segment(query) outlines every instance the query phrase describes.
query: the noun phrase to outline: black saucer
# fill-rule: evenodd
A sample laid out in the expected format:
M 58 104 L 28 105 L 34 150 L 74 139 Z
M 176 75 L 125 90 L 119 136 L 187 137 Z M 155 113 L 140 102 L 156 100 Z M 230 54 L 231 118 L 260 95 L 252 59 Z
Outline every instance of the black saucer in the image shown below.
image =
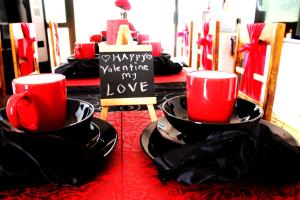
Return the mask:
M 140 138 L 140 143 L 142 148 L 147 155 L 152 159 L 153 159 L 160 154 L 168 150 L 169 150 L 183 146 L 180 144 L 178 144 L 161 136 L 160 132 L 157 129 L 157 121 L 153 122 L 144 129 L 142 134 Z
M 84 145 L 90 148 L 101 156 L 105 157 L 109 155 L 116 146 L 118 138 L 117 132 L 113 126 L 107 122 L 95 117 L 92 120 L 90 128 L 90 132 L 88 133 L 90 138 L 88 142 Z
M 80 134 L 86 135 L 87 140 L 77 141 L 64 138 L 58 135 L 50 134 L 37 134 L 23 142 L 10 140 L 1 134 L 1 162 L 0 187 L 16 187 L 39 184 L 52 183 L 61 185 L 66 184 L 71 185 L 80 184 L 90 180 L 99 172 L 100 167 L 105 166 L 104 160 L 111 154 L 117 143 L 118 136 L 114 127 L 106 121 L 93 117 L 92 121 L 87 129 Z M 5 131 L 1 130 L 1 133 Z
M 147 126 L 143 131 L 140 138 L 140 143 L 143 150 L 151 159 L 153 159 L 164 152 L 177 148 L 183 145 L 177 144 L 176 144 L 172 141 L 165 138 L 160 134 L 156 127 L 157 127 L 157 121 L 155 121 Z M 269 122 L 264 120 L 260 120 L 259 123 L 263 124 L 268 126 L 273 133 L 278 135 L 282 138 L 288 143 L 292 145 L 299 145 L 296 139 L 289 133 L 283 129 Z

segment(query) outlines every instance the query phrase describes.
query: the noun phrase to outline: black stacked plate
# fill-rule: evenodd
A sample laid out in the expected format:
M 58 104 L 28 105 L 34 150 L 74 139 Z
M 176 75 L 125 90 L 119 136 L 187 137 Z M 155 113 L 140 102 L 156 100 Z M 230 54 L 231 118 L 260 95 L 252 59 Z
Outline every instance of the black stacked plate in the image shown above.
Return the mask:
M 141 135 L 140 142 L 143 149 L 148 156 L 153 159 L 162 153 L 187 144 L 194 144 L 198 142 L 203 142 L 213 132 L 219 131 L 251 129 L 260 123 L 268 126 L 272 132 L 283 138 L 289 143 L 293 145 L 297 145 L 297 141 L 285 130 L 271 123 L 261 119 L 263 115 L 263 111 L 262 108 L 251 102 L 241 98 L 237 98 L 231 118 L 228 123 L 206 123 L 189 120 L 187 112 L 186 96 L 182 95 L 183 96 L 177 96 L 167 100 L 162 104 L 162 109 L 166 117 L 164 117 L 146 127 Z
M 31 132 L 14 128 L 7 119 L 5 108 L 0 109 L 0 155 L 0 165 L 2 173 L 0 176 L 0 182 L 7 187 L 19 187 L 20 185 L 49 183 L 74 185 L 81 184 L 94 177 L 105 163 L 106 157 L 110 154 L 117 144 L 117 133 L 114 127 L 105 121 L 94 117 L 94 107 L 89 103 L 81 100 L 73 99 L 67 99 L 67 118 L 65 126 L 58 129 L 40 132 Z
M 7 139 L 19 143 L 23 143 L 29 140 L 38 136 L 41 137 L 51 135 L 59 137 L 66 140 L 93 148 L 98 148 L 98 150 L 105 154 L 109 151 L 109 152 L 115 147 L 117 139 L 117 133 L 115 129 L 109 124 L 107 122 L 93 117 L 94 111 L 94 106 L 88 102 L 76 99 L 67 98 L 67 118 L 65 126 L 58 129 L 46 131 L 34 132 L 34 133 L 14 128 L 8 121 L 6 114 L 5 107 L 0 110 L 0 127 L 2 131 L 3 136 Z M 99 149 L 101 145 L 107 149 L 105 150 Z
M 261 119 L 263 115 L 263 111 L 261 107 L 251 102 L 241 98 L 237 98 L 236 103 L 235 101 L 234 109 L 229 122 L 225 123 L 209 123 L 194 121 L 190 120 L 188 116 L 187 109 L 187 105 L 186 96 L 182 95 L 181 96 L 177 96 L 167 100 L 162 104 L 162 109 L 168 122 L 177 130 L 181 132 L 181 136 L 177 136 L 183 140 L 187 143 L 191 143 L 195 141 L 199 141 L 203 140 L 211 133 L 217 131 L 222 131 L 236 129 L 243 129 L 248 128 L 252 126 Z
M 151 124 L 145 129 L 141 137 L 141 145 L 145 152 L 152 158 L 165 151 L 185 145 L 203 141 L 213 132 L 218 131 L 223 131 L 231 129 L 239 129 L 248 128 L 255 125 L 263 117 L 263 110 L 258 106 L 246 100 L 239 98 L 237 98 L 231 118 L 228 123 L 206 123 L 193 121 L 188 118 L 187 110 L 186 95 L 180 95 L 167 100 L 161 105 L 165 116 L 158 120 L 158 121 Z

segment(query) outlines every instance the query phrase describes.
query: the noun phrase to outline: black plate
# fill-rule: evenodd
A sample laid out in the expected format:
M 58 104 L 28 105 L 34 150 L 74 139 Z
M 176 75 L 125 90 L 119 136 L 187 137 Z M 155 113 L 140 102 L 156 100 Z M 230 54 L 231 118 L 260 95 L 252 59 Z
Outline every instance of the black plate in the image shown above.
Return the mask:
M 86 145 L 104 157 L 108 156 L 116 146 L 118 138 L 117 132 L 113 126 L 107 122 L 95 117 L 92 119 L 91 128 L 90 139 L 88 143 Z
M 182 146 L 177 144 L 176 146 L 174 142 L 168 140 L 160 135 L 156 127 L 157 125 L 157 121 L 156 121 L 147 126 L 143 131 L 140 138 L 140 143 L 142 148 L 147 155 L 152 159 L 153 159 L 160 154 L 166 151 Z M 260 123 L 264 124 L 268 126 L 272 132 L 278 135 L 283 138 L 286 142 L 292 145 L 298 145 L 296 139 L 283 129 L 269 122 L 264 120 L 260 120 L 259 124 Z
M 82 142 L 87 140 L 87 135 L 82 133 L 89 129 L 90 123 L 92 121 L 94 110 L 94 106 L 86 101 L 75 99 L 67 98 L 67 118 L 65 126 L 54 130 L 45 131 L 41 131 L 34 133 L 14 128 L 12 126 L 8 121 L 6 113 L 6 107 L 0 109 L 0 122 L 1 128 L 11 128 L 7 132 L 7 137 L 15 141 L 19 141 L 26 140 L 35 134 L 52 134 L 68 139 L 75 141 L 79 141 Z
M 158 120 L 157 125 L 157 130 L 160 132 L 161 136 L 169 140 L 178 144 L 185 144 L 185 142 L 177 138 L 180 138 L 181 132 L 180 132 L 173 127 L 168 121 L 165 117 L 162 117 L 162 118 Z
M 74 54 L 72 55 L 67 58 L 68 62 L 73 62 L 79 60 L 83 60 L 81 59 L 77 59 Z M 99 54 L 95 54 L 95 58 L 93 59 L 83 59 L 85 60 L 89 60 L 98 62 L 99 56 Z
M 163 152 L 167 150 L 170 150 L 182 146 L 182 145 L 175 143 L 161 136 L 161 135 L 157 129 L 157 121 L 156 121 L 154 122 L 153 122 L 144 129 L 142 134 L 140 138 L 140 143 L 142 148 L 147 155 L 152 159 Z
M 169 99 L 165 101 L 162 105 L 162 109 L 167 119 L 172 126 L 179 131 L 183 133 L 182 137 L 188 137 L 193 136 L 197 133 L 197 139 L 205 139 L 207 135 L 213 131 L 220 130 L 220 131 L 229 129 L 240 128 L 248 128 L 253 126 L 253 122 L 258 122 L 262 118 L 263 114 L 262 108 L 249 101 L 239 98 L 237 98 L 231 118 L 229 123 L 210 123 L 198 122 L 189 120 L 187 110 L 186 95 L 181 95 Z M 195 139 L 192 137 L 190 138 L 184 138 L 190 140 Z

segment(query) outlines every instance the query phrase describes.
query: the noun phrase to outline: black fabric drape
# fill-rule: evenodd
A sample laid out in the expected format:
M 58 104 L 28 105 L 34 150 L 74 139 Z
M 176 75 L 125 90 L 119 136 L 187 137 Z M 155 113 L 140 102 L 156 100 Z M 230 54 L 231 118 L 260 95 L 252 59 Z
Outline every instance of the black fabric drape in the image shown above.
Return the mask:
M 207 182 L 248 182 L 271 183 L 289 183 L 299 181 L 300 175 L 299 171 L 300 165 L 300 151 L 299 147 L 290 145 L 277 135 L 271 132 L 268 126 L 258 123 L 256 127 L 246 130 L 230 130 L 211 133 L 209 137 L 204 141 L 198 142 L 194 144 L 187 145 L 167 151 L 163 152 L 155 158 L 155 164 L 158 170 L 160 179 L 163 181 L 174 179 L 182 183 L 189 184 L 195 184 Z

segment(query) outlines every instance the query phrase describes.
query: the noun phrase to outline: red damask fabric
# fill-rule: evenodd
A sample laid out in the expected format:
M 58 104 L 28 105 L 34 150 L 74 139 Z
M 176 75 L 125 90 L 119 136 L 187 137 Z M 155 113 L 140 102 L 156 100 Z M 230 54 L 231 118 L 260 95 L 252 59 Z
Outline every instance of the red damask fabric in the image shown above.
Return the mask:
M 35 70 L 34 63 L 34 54 L 35 52 L 33 46 L 35 39 L 34 37 L 30 37 L 30 28 L 29 24 L 23 23 L 21 23 L 21 27 L 24 37 L 25 38 L 19 39 L 18 40 L 18 54 L 19 58 L 20 70 L 21 76 L 27 75 L 31 73 Z
M 213 44 L 212 42 L 213 36 L 209 34 L 209 23 L 207 22 L 206 21 L 203 25 L 203 38 L 197 41 L 197 44 L 202 46 L 203 48 L 202 54 L 201 57 L 201 61 L 202 65 L 205 70 L 212 70 L 212 60 L 207 58 L 208 54 L 211 54 L 212 56 L 212 48 Z
M 262 75 L 264 74 L 264 70 L 266 54 L 267 45 L 265 44 L 259 43 L 259 38 L 263 29 L 265 25 L 264 23 L 258 23 L 254 24 L 249 24 L 247 27 L 250 39 L 250 43 L 243 46 L 239 51 L 244 52 L 244 59 L 243 63 L 244 67 L 244 73 L 242 77 L 241 85 L 240 86 L 240 90 L 251 97 L 259 101 L 261 97 L 262 83 L 254 79 L 253 74 L 256 73 Z

